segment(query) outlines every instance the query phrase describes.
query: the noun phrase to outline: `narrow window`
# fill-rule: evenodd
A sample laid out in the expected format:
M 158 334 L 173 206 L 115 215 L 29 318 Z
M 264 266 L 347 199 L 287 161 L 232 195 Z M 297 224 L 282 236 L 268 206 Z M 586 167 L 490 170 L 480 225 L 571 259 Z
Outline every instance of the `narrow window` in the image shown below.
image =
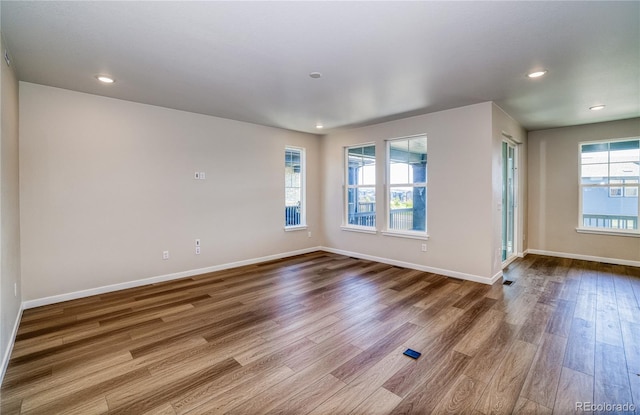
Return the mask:
M 638 229 L 640 172 L 640 139 L 630 139 L 626 140 L 604 141 L 580 144 L 580 220 L 579 228 L 617 232 L 640 233 Z
M 375 147 L 372 143 L 371 144 L 348 147 L 345 150 L 345 175 L 346 191 L 345 200 L 346 226 L 375 228 L 376 224 L 376 194 L 375 190 L 376 178 L 376 170 Z
M 415 136 L 387 141 L 387 191 L 388 203 L 387 207 L 388 231 L 393 232 L 413 234 L 426 234 L 427 226 L 427 139 L 426 135 Z
M 304 149 L 300 148 L 286 147 L 285 150 L 285 227 L 289 228 L 306 225 L 305 198 L 305 156 Z

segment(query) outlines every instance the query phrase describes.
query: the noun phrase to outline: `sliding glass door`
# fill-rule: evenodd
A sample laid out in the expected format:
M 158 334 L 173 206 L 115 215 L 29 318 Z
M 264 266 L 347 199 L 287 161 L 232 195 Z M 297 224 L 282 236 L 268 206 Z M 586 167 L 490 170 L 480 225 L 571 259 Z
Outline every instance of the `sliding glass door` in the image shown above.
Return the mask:
M 502 179 L 502 261 L 505 262 L 513 258 L 517 253 L 516 240 L 515 236 L 516 232 L 517 205 L 516 201 L 517 189 L 517 183 L 516 179 L 517 169 L 516 146 L 505 140 L 502 144 Z

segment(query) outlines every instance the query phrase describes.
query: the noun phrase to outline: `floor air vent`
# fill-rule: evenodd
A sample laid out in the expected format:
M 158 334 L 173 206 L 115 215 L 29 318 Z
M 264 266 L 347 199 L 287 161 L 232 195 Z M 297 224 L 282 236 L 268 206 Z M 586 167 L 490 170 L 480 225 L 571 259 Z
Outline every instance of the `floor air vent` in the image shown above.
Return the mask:
M 506 286 L 512 285 L 514 281 L 510 280 L 504 280 L 503 283 L 503 285 L 508 285 Z
M 412 358 L 415 359 L 419 358 L 421 355 L 421 353 L 411 349 L 407 349 L 403 354 Z

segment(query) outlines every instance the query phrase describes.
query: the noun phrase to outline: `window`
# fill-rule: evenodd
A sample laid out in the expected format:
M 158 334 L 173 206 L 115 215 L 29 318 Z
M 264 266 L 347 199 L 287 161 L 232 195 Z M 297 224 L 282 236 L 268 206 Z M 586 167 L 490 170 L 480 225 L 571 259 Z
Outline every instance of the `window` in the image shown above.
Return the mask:
M 305 158 L 304 149 L 300 148 L 286 147 L 285 150 L 285 228 L 302 227 L 306 226 L 305 207 Z
M 356 227 L 366 227 L 375 228 L 376 224 L 376 194 L 375 190 L 376 178 L 376 169 L 375 146 L 372 144 L 350 147 L 345 149 L 345 173 L 346 193 L 345 197 L 346 225 Z
M 425 134 L 401 139 L 387 140 L 387 174 L 388 220 L 387 228 L 390 232 L 426 235 L 427 226 L 427 138 Z
M 640 139 L 623 140 L 580 143 L 580 210 L 580 220 L 579 229 L 587 229 L 616 232 L 639 233 L 638 225 L 640 172 Z

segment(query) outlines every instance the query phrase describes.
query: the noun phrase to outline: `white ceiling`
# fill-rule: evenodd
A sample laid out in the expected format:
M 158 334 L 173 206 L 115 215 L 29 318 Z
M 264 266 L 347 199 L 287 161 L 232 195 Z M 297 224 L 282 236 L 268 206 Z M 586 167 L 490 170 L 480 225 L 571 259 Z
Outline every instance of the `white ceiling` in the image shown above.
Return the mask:
M 629 118 L 640 116 L 640 2 L 362 2 L 237 2 L 99 2 L 1 1 L 1 29 L 19 80 L 299 131 L 318 133 L 314 125 L 322 123 L 326 130 L 390 120 L 493 100 L 529 130 Z M 99 84 L 94 77 L 98 73 L 111 74 L 118 82 L 109 86 Z M 533 80 L 525 76 L 531 69 L 549 69 L 548 76 Z M 603 111 L 589 111 L 587 107 L 602 103 L 607 105 Z M 307 75 L 314 70 L 324 74 L 316 80 Z

